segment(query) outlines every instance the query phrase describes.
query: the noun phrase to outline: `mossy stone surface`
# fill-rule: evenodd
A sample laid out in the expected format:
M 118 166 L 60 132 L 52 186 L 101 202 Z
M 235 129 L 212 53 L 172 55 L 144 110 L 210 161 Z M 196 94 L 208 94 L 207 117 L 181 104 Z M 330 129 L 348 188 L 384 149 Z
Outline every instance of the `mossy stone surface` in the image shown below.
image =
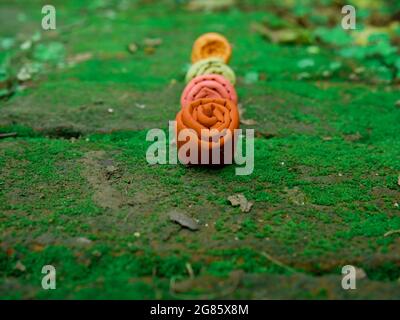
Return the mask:
M 0 39 L 13 38 L 17 44 L 0 53 L 0 66 L 6 63 L 14 93 L 0 100 L 0 132 L 16 132 L 18 136 L 0 140 L 0 298 L 113 299 L 255 298 L 259 299 L 292 298 L 321 299 L 400 298 L 400 233 L 386 233 L 400 228 L 400 138 L 399 84 L 349 79 L 354 61 L 350 59 L 342 71 L 327 77 L 317 76 L 338 58 L 334 51 L 322 45 L 318 54 L 312 54 L 311 78 L 301 79 L 303 60 L 310 58 L 309 44 L 270 43 L 252 29 L 252 24 L 268 21 L 277 25 L 289 23 L 272 8 L 276 4 L 246 0 L 222 12 L 189 11 L 179 1 L 161 1 L 156 5 L 150 1 L 91 1 L 90 5 L 77 1 L 54 1 L 57 11 L 57 31 L 41 31 L 41 1 L 14 1 L 0 4 Z M 149 165 L 146 161 L 146 132 L 153 128 L 165 129 L 180 108 L 179 101 L 185 82 L 193 42 L 201 33 L 219 31 L 233 44 L 233 56 L 230 63 L 237 77 L 236 87 L 245 119 L 252 120 L 241 127 L 256 129 L 254 172 L 248 176 L 235 176 L 235 165 L 215 169 L 177 165 Z M 341 288 L 341 267 L 349 264 L 362 268 L 368 277 L 357 281 L 357 290 L 347 292 Z M 194 232 L 171 222 L 167 214 L 172 210 L 179 210 L 199 221 L 200 229 Z M 55 265 L 57 272 L 57 290 L 43 290 L 41 268 L 47 264 Z M 230 205 L 227 197 L 241 192 L 254 205 L 248 214 Z M 34 62 L 41 66 L 28 82 L 15 80 L 22 65 Z M 19 47 L 37 32 L 42 36 L 26 51 Z M 162 43 L 149 51 L 146 44 L 147 38 L 162 39 Z M 51 49 L 52 56 L 46 53 L 52 43 L 59 43 L 64 50 Z M 130 43 L 137 43 L 138 50 L 132 54 L 128 49 Z M 281 10 L 295 11 L 283 0 Z M 189 281 L 191 269 L 195 278 Z

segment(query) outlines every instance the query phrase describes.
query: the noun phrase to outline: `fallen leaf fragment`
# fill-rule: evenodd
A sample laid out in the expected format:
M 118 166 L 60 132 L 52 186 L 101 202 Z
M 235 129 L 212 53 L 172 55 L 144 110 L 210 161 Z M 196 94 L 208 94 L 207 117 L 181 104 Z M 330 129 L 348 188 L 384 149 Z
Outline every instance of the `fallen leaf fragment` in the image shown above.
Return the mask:
M 249 212 L 251 209 L 253 205 L 253 203 L 248 201 L 244 195 L 242 194 L 237 194 L 235 195 L 229 196 L 228 199 L 230 202 L 232 206 L 237 207 L 235 206 L 240 206 L 241 211 L 244 212 Z
M 83 52 L 85 53 L 80 53 L 73 56 L 68 59 L 68 63 L 72 64 L 76 64 L 84 62 L 89 60 L 93 58 L 93 54 L 90 52 Z
M 22 67 L 18 73 L 17 75 L 17 79 L 22 82 L 26 81 L 31 79 L 31 74 L 27 68 L 26 67 Z
M 358 132 L 354 134 L 352 134 L 346 135 L 344 138 L 345 140 L 350 142 L 354 142 L 358 141 L 362 139 L 362 135 Z
M 355 267 L 356 275 L 356 279 L 358 280 L 366 278 L 367 276 L 366 272 L 361 268 Z
M 26 267 L 23 265 L 21 261 L 17 261 L 16 266 L 15 264 L 15 269 L 21 271 L 21 272 L 25 272 L 26 271 Z
M 258 123 L 254 120 L 252 119 L 241 119 L 240 122 L 245 125 L 254 125 Z
M 146 38 L 144 41 L 145 46 L 154 47 L 158 46 L 162 44 L 162 39 L 160 38 Z
M 199 226 L 197 222 L 192 218 L 181 212 L 176 211 L 172 211 L 168 213 L 170 220 L 184 227 L 194 231 L 199 229 Z

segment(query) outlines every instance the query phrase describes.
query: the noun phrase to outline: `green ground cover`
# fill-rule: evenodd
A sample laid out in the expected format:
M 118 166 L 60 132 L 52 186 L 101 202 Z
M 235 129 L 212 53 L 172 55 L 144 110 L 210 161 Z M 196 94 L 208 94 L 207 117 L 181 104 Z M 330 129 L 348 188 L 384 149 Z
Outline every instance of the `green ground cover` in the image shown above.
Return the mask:
M 296 5 L 290 1 L 241 1 L 223 8 L 188 9 L 185 1 L 54 1 L 57 11 L 57 31 L 41 31 L 41 1 L 5 1 L 0 4 L 0 133 L 16 133 L 13 137 L 0 139 L 0 298 L 183 298 L 400 298 L 400 220 L 400 133 L 399 56 L 400 30 L 398 22 L 399 6 L 396 1 L 352 1 L 358 8 L 360 30 L 349 32 L 339 29 L 341 1 L 306 1 Z M 214 169 L 169 165 L 153 166 L 146 163 L 146 131 L 152 128 L 166 129 L 178 110 L 193 41 L 201 34 L 209 31 L 222 32 L 233 44 L 233 57 L 230 63 L 238 78 L 237 88 L 244 121 L 242 128 L 256 129 L 254 173 L 248 176 L 235 176 L 235 166 Z M 341 268 L 348 263 L 363 269 L 366 276 L 357 283 L 357 291 L 344 291 L 341 287 Z M 171 222 L 168 216 L 174 209 L 198 220 L 199 230 L 191 231 Z M 57 268 L 57 290 L 43 290 L 41 268 L 48 263 Z M 254 205 L 249 213 L 230 205 L 228 197 L 241 192 Z M 150 46 L 148 39 L 161 39 L 161 45 Z M 128 45 L 137 44 L 137 51 L 129 52 Z

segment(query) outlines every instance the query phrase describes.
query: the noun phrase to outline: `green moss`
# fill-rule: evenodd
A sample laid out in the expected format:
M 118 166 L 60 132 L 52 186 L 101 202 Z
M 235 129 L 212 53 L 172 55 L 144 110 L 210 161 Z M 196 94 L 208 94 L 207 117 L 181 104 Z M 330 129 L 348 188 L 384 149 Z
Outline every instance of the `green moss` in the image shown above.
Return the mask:
M 225 280 L 232 271 L 239 270 L 260 275 L 287 275 L 294 270 L 314 278 L 337 275 L 344 264 L 355 263 L 381 285 L 395 285 L 398 275 L 395 255 L 398 233 L 385 236 L 388 231 L 400 229 L 399 211 L 400 191 L 397 183 L 400 165 L 398 89 L 394 84 L 387 85 L 368 75 L 358 75 L 361 81 L 348 81 L 349 76 L 358 69 L 360 61 L 354 58 L 342 59 L 329 47 L 313 39 L 314 30 L 306 30 L 313 45 L 272 43 L 253 30 L 252 23 L 265 23 L 270 27 L 292 29 L 294 21 L 310 21 L 325 42 L 331 41 L 331 31 L 339 38 L 344 34 L 327 26 L 330 20 L 310 9 L 322 4 L 308 1 L 291 8 L 287 2 L 269 4 L 256 0 L 242 1 L 226 11 L 208 12 L 189 12 L 175 1 L 164 1 L 155 5 L 145 1 L 123 2 L 108 0 L 85 5 L 80 1 L 55 1 L 60 32 L 52 38 L 47 33 L 27 51 L 22 51 L 18 42 L 28 40 L 40 27 L 39 2 L 18 1 L 0 5 L 0 11 L 9 12 L 2 23 L 0 43 L 7 37 L 15 38 L 15 44 L 0 53 L 2 85 L 14 90 L 12 95 L 0 101 L 0 133 L 16 132 L 18 137 L 0 139 L 0 298 L 106 298 L 171 298 L 170 279 L 185 280 L 189 275 L 190 265 L 196 278 L 212 276 Z M 238 78 L 237 89 L 245 120 L 253 120 L 254 125 L 241 127 L 256 129 L 254 173 L 248 176 L 236 176 L 234 165 L 216 169 L 178 165 L 149 166 L 144 156 L 151 142 L 145 141 L 147 130 L 155 127 L 165 129 L 180 108 L 179 101 L 194 39 L 207 30 L 221 32 L 229 38 L 234 49 L 231 65 Z M 324 287 L 305 290 L 302 281 L 292 285 L 294 297 L 326 299 L 332 297 L 332 291 Z M 168 211 L 179 210 L 199 221 L 200 228 L 195 233 L 169 221 Z M 42 67 L 23 90 L 15 77 L 23 64 L 41 60 Z M 57 291 L 41 290 L 41 268 L 45 263 L 57 266 Z M 227 197 L 240 192 L 255 205 L 248 214 L 230 205 Z M 144 51 L 146 38 L 162 38 L 162 43 L 152 55 Z M 72 64 L 68 63 L 80 53 L 91 53 L 90 59 Z M 387 4 L 381 3 L 378 15 L 389 19 Z M 126 49 L 133 41 L 140 49 L 134 55 Z M 372 61 L 361 61 L 366 69 L 374 71 Z M 314 64 L 304 69 L 303 59 L 312 59 Z M 307 80 L 298 78 L 304 70 L 311 75 Z M 25 15 L 24 24 L 15 20 L 21 14 Z M 85 244 L 78 242 L 79 237 L 91 240 Z M 19 260 L 27 269 L 15 268 Z M 106 166 L 113 166 L 118 170 L 110 173 Z M 380 293 L 374 292 L 367 297 L 380 297 Z M 321 75 L 327 70 L 331 71 L 329 78 Z M 379 68 L 374 75 L 388 72 Z M 360 19 L 367 26 L 368 16 Z M 102 38 L 101 45 L 92 39 Z M 333 8 L 324 1 L 327 10 Z M 195 287 L 188 293 L 200 291 Z

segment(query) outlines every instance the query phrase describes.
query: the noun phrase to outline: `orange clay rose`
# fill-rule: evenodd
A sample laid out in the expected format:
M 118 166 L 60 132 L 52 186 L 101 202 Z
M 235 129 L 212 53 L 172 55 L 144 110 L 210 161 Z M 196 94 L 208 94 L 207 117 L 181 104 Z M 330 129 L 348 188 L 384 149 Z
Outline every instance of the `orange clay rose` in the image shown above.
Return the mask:
M 233 162 L 233 158 L 237 132 L 234 130 L 239 128 L 239 115 L 237 107 L 232 101 L 225 99 L 219 99 L 203 98 L 192 102 L 183 107 L 176 117 L 176 138 L 178 150 L 178 157 L 181 163 L 188 164 L 227 164 Z
M 199 37 L 195 42 L 192 49 L 192 54 L 191 58 L 193 63 L 194 63 L 200 60 L 205 59 L 212 57 L 218 57 L 222 58 L 225 63 L 228 63 L 230 59 L 232 51 L 231 46 L 228 41 L 225 37 L 217 33 L 206 33 Z

